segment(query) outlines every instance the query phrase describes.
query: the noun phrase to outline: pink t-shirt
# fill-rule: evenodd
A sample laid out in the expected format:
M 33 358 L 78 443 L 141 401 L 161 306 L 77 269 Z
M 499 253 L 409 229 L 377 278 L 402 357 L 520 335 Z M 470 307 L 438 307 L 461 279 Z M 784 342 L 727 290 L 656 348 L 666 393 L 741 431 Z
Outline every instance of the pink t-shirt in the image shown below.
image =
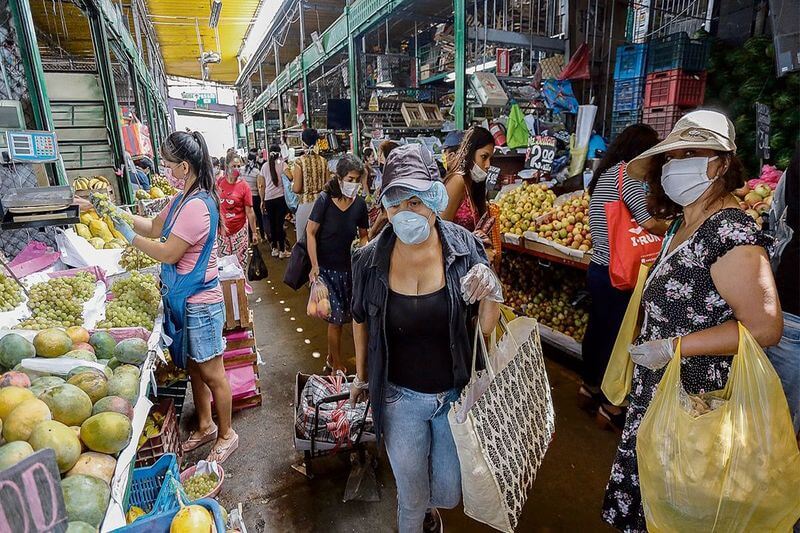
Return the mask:
M 210 216 L 208 208 L 200 198 L 193 198 L 188 201 L 179 212 L 171 231 L 176 236 L 190 244 L 189 248 L 177 264 L 177 270 L 179 274 L 187 274 L 193 269 L 197 262 L 209 234 L 210 224 Z M 223 301 L 223 295 L 220 285 L 216 287 L 196 294 L 187 299 L 187 303 L 215 303 Z M 218 276 L 217 255 L 217 243 L 214 242 L 205 276 L 205 281 L 209 281 Z M 157 216 L 165 221 L 175 199 L 174 197 Z

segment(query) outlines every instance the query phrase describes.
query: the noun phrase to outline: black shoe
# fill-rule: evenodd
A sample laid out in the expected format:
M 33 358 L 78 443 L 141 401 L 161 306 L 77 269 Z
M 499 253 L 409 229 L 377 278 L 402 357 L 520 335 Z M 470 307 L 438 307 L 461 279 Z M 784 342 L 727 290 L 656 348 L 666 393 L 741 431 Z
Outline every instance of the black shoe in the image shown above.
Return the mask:
M 618 433 L 622 432 L 625 424 L 626 416 L 626 410 L 624 409 L 619 414 L 611 414 L 602 404 L 598 409 L 596 419 L 597 424 L 601 429 L 610 430 Z
M 443 533 L 443 522 L 439 512 L 436 508 L 432 508 L 426 512 L 423 524 L 423 531 L 426 533 Z

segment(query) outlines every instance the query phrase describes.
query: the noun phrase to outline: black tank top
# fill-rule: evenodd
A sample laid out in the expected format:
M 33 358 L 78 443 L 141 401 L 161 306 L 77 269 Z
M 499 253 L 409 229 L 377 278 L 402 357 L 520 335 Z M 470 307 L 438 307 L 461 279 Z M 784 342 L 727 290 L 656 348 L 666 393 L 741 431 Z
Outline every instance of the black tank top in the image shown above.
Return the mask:
M 388 348 L 388 379 L 396 385 L 424 393 L 441 393 L 454 387 L 453 366 L 453 359 L 449 346 L 449 307 L 447 289 L 444 287 L 434 293 L 411 296 L 399 294 L 389 289 L 386 317 L 386 332 Z

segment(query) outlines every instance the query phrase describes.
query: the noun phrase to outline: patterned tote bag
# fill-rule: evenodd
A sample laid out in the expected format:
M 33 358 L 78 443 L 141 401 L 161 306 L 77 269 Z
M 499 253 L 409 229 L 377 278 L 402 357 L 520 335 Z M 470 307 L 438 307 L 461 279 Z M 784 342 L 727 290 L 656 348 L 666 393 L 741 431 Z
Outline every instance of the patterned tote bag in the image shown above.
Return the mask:
M 459 457 L 464 508 L 467 515 L 500 531 L 513 532 L 516 527 L 529 491 L 555 430 L 554 409 L 543 358 L 538 326 L 535 320 L 520 316 L 508 323 L 502 322 L 505 333 L 488 356 L 483 336 L 477 328 L 473 353 L 472 376 L 458 401 L 454 402 L 448 417 Z M 487 370 L 475 371 L 475 358 L 479 348 L 484 356 Z

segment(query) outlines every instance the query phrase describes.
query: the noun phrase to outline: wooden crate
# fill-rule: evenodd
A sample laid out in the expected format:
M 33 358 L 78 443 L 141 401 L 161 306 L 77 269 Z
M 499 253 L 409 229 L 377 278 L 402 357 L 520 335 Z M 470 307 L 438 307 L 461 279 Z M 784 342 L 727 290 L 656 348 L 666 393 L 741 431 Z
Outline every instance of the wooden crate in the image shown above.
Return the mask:
M 238 328 L 248 328 L 252 326 L 252 314 L 249 308 L 247 297 L 245 290 L 245 281 L 243 278 L 235 279 L 221 281 L 226 313 L 225 330 L 230 330 Z M 236 318 L 237 314 L 239 318 Z

